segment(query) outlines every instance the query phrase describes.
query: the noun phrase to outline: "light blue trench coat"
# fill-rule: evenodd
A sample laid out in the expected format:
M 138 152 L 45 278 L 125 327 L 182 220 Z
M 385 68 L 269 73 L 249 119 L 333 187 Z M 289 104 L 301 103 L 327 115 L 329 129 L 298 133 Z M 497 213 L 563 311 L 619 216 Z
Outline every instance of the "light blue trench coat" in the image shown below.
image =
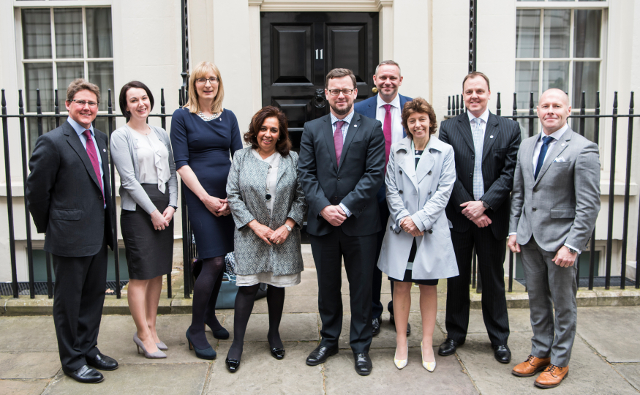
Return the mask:
M 454 155 L 453 148 L 432 135 L 416 169 L 414 156 L 411 146 L 411 140 L 407 137 L 392 145 L 385 179 L 387 203 L 390 213 L 378 263 L 379 269 L 393 278 L 403 279 L 414 237 L 402 230 L 399 224 L 401 219 L 410 215 L 417 227 L 424 232 L 423 236 L 416 238 L 417 251 L 412 270 L 413 279 L 439 279 L 453 277 L 459 275 L 451 238 L 448 220 L 445 213 L 445 208 L 449 200 L 456 178 Z

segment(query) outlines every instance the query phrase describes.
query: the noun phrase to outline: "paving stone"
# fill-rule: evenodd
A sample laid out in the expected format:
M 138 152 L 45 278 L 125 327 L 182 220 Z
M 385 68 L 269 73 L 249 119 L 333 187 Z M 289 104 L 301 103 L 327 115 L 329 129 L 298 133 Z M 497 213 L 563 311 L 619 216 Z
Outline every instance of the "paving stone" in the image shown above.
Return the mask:
M 49 380 L 0 380 L 0 394 L 23 395 L 37 395 L 41 394 L 45 388 L 49 383 Z
M 286 357 L 282 360 L 274 359 L 265 343 L 245 343 L 242 356 L 240 368 L 236 373 L 229 373 L 224 363 L 230 343 L 226 342 L 221 349 L 220 357 L 213 366 L 206 389 L 205 394 L 311 394 L 324 394 L 322 368 L 321 366 L 312 367 L 305 365 L 305 360 L 308 354 L 316 347 L 315 343 L 301 342 L 285 342 Z
M 614 367 L 634 388 L 640 392 L 640 364 L 615 364 Z
M 578 309 L 578 319 L 577 332 L 593 347 L 610 362 L 640 362 L 640 339 L 637 334 L 640 327 L 640 307 L 592 307 Z M 613 341 L 618 338 L 621 341 Z M 611 335 L 615 332 L 615 337 Z
M 85 395 L 110 393 L 111 394 L 151 394 L 158 395 L 163 394 L 172 395 L 176 394 L 187 395 L 198 395 L 202 393 L 210 363 L 201 362 L 188 364 L 142 364 L 124 365 L 114 371 L 102 372 L 106 379 L 101 383 L 92 385 L 79 383 L 64 374 L 59 374 L 44 391 L 43 395 L 53 394 L 58 395 Z
M 11 353 L 0 353 L 0 379 L 23 379 L 46 378 L 52 378 L 60 370 L 61 366 L 58 351 L 54 352 L 33 352 Z
M 282 342 L 293 341 L 319 341 L 319 335 L 317 313 L 302 313 L 300 314 L 283 314 L 280 326 L 280 334 Z M 267 336 L 269 323 L 268 318 L 268 314 L 252 314 L 249 320 L 245 337 L 245 342 L 267 342 Z M 233 315 L 230 315 L 225 321 L 225 327 L 230 333 L 230 338 L 226 341 L 230 342 L 233 341 Z
M 338 394 L 379 394 L 383 393 L 410 394 L 426 393 L 435 394 L 478 394 L 471 381 L 463 371 L 459 362 L 455 357 L 444 358 L 436 355 L 437 368 L 432 374 L 422 367 L 419 347 L 411 347 L 409 351 L 409 359 L 408 364 L 403 370 L 398 370 L 393 363 L 393 354 L 390 350 L 372 349 L 370 353 L 373 365 L 372 374 L 364 377 L 358 376 L 354 369 L 353 353 L 344 350 L 332 357 L 324 364 L 326 393 L 331 395 Z
M 508 312 L 510 331 L 511 333 L 518 332 L 522 332 L 531 333 L 529 309 L 509 309 Z M 481 333 L 485 334 L 487 333 L 482 314 L 482 310 L 471 309 L 470 312 L 469 319 L 468 334 L 477 333 Z M 442 330 L 446 333 L 445 321 L 446 313 L 443 306 L 443 310 L 438 311 L 437 321 L 441 326 Z
M 462 347 L 458 348 L 457 353 L 472 380 L 483 395 L 504 394 L 507 387 L 508 393 L 527 394 L 540 394 L 539 389 L 534 386 L 535 377 L 524 378 L 514 376 L 510 373 L 514 366 L 526 359 L 530 352 L 531 347 L 530 336 L 524 333 L 513 333 L 510 337 L 509 345 L 512 352 L 512 362 L 508 364 L 501 364 L 494 359 L 490 343 L 483 334 L 468 334 L 467 341 Z M 569 368 L 569 374 L 558 388 L 549 390 L 548 393 L 585 395 L 583 394 L 638 394 L 627 381 L 617 374 L 611 366 L 592 351 L 580 338 L 576 336 Z
M 131 316 L 104 316 L 102 322 L 98 340 L 98 346 L 101 352 L 117 360 L 122 364 L 161 364 L 194 363 L 200 361 L 195 355 L 195 351 L 190 351 L 187 342 L 185 333 L 191 322 L 191 315 L 171 315 L 167 316 L 158 316 L 157 323 L 157 331 L 160 338 L 170 348 L 166 352 L 168 357 L 163 359 L 146 359 L 143 354 L 137 354 L 137 348 L 132 339 L 136 330 L 135 325 Z M 215 350 L 218 346 L 218 340 L 213 337 L 211 331 L 205 331 L 207 339 Z
M 35 316 L 33 317 L 2 317 L 0 327 L 0 351 L 26 352 L 31 351 L 37 352 L 42 351 L 48 351 L 57 352 L 57 341 L 52 316 Z

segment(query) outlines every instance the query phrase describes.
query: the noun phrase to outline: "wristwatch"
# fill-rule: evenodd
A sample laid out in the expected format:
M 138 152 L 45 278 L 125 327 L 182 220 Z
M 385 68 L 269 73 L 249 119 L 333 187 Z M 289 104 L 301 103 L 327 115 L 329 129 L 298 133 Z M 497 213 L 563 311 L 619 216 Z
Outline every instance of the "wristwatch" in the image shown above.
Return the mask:
M 482 202 L 483 206 L 485 209 L 489 209 L 490 207 L 488 203 L 482 200 L 479 200 Z
M 171 206 L 168 206 L 174 208 L 175 212 L 176 211 L 178 210 L 178 206 L 169 205 Z
M 290 232 L 292 232 L 292 228 L 286 224 L 285 225 L 286 229 Z
M 567 246 L 568 249 L 571 254 L 577 254 L 578 251 L 572 248 Z

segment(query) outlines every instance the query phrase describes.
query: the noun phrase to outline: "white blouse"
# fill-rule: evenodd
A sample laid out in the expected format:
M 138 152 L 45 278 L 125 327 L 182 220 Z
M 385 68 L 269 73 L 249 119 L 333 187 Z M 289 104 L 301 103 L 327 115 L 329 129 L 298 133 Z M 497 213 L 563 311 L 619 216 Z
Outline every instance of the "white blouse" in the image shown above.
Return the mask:
M 139 183 L 157 184 L 160 191 L 165 194 L 166 183 L 170 177 L 170 172 L 168 162 L 168 151 L 166 147 L 151 129 L 148 134 L 144 135 L 136 131 L 132 134 L 135 139 L 135 148 L 137 152 L 139 175 Z

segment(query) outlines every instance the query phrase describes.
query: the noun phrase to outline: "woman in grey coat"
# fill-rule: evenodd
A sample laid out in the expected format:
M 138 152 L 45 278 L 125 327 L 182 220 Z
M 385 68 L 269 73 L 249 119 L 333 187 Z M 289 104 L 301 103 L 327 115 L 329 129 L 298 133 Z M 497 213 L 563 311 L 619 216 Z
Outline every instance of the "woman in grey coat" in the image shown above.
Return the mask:
M 235 301 L 234 338 L 225 362 L 228 369 L 232 373 L 238 370 L 243 349 L 243 339 L 260 282 L 268 284 L 267 297 L 269 316 L 268 340 L 272 356 L 277 359 L 284 359 L 285 352 L 279 333 L 279 326 L 282 315 L 286 287 L 298 284 L 303 267 L 300 230 L 306 210 L 306 204 L 303 191 L 297 175 L 298 154 L 291 151 L 286 115 L 276 107 L 266 106 L 253 116 L 248 132 L 244 136 L 244 141 L 252 146 L 236 152 L 227 182 L 227 199 L 236 227 L 234 235 L 234 252 L 236 263 L 236 284 L 240 287 Z
M 412 283 L 418 284 L 420 291 L 420 306 L 423 330 L 421 349 L 423 367 L 432 373 L 436 365 L 432 345 L 437 309 L 437 279 L 458 276 L 458 271 L 445 210 L 456 180 L 454 153 L 451 146 L 435 138 L 430 138 L 436 131 L 437 126 L 435 113 L 431 105 L 421 98 L 417 98 L 405 104 L 402 114 L 402 121 L 407 134 L 406 138 L 392 145 L 386 175 L 386 194 L 390 215 L 377 266 L 395 282 L 393 298 L 397 344 L 394 362 L 398 369 L 405 368 L 408 358 L 408 344 L 406 334 L 411 298 L 410 294 Z
M 169 137 L 164 129 L 147 125 L 147 118 L 154 104 L 153 96 L 148 87 L 139 81 L 132 81 L 122 87 L 119 99 L 120 108 L 127 120 L 127 124 L 111 133 L 110 146 L 112 158 L 120 176 L 121 218 L 121 228 L 126 250 L 126 256 L 130 280 L 127 295 L 130 311 L 137 328 L 133 338 L 139 353 L 141 347 L 146 358 L 165 358 L 166 354 L 161 351 L 168 349 L 156 334 L 156 316 L 162 285 L 162 275 L 171 273 L 173 252 L 173 216 L 177 207 L 177 177 Z

